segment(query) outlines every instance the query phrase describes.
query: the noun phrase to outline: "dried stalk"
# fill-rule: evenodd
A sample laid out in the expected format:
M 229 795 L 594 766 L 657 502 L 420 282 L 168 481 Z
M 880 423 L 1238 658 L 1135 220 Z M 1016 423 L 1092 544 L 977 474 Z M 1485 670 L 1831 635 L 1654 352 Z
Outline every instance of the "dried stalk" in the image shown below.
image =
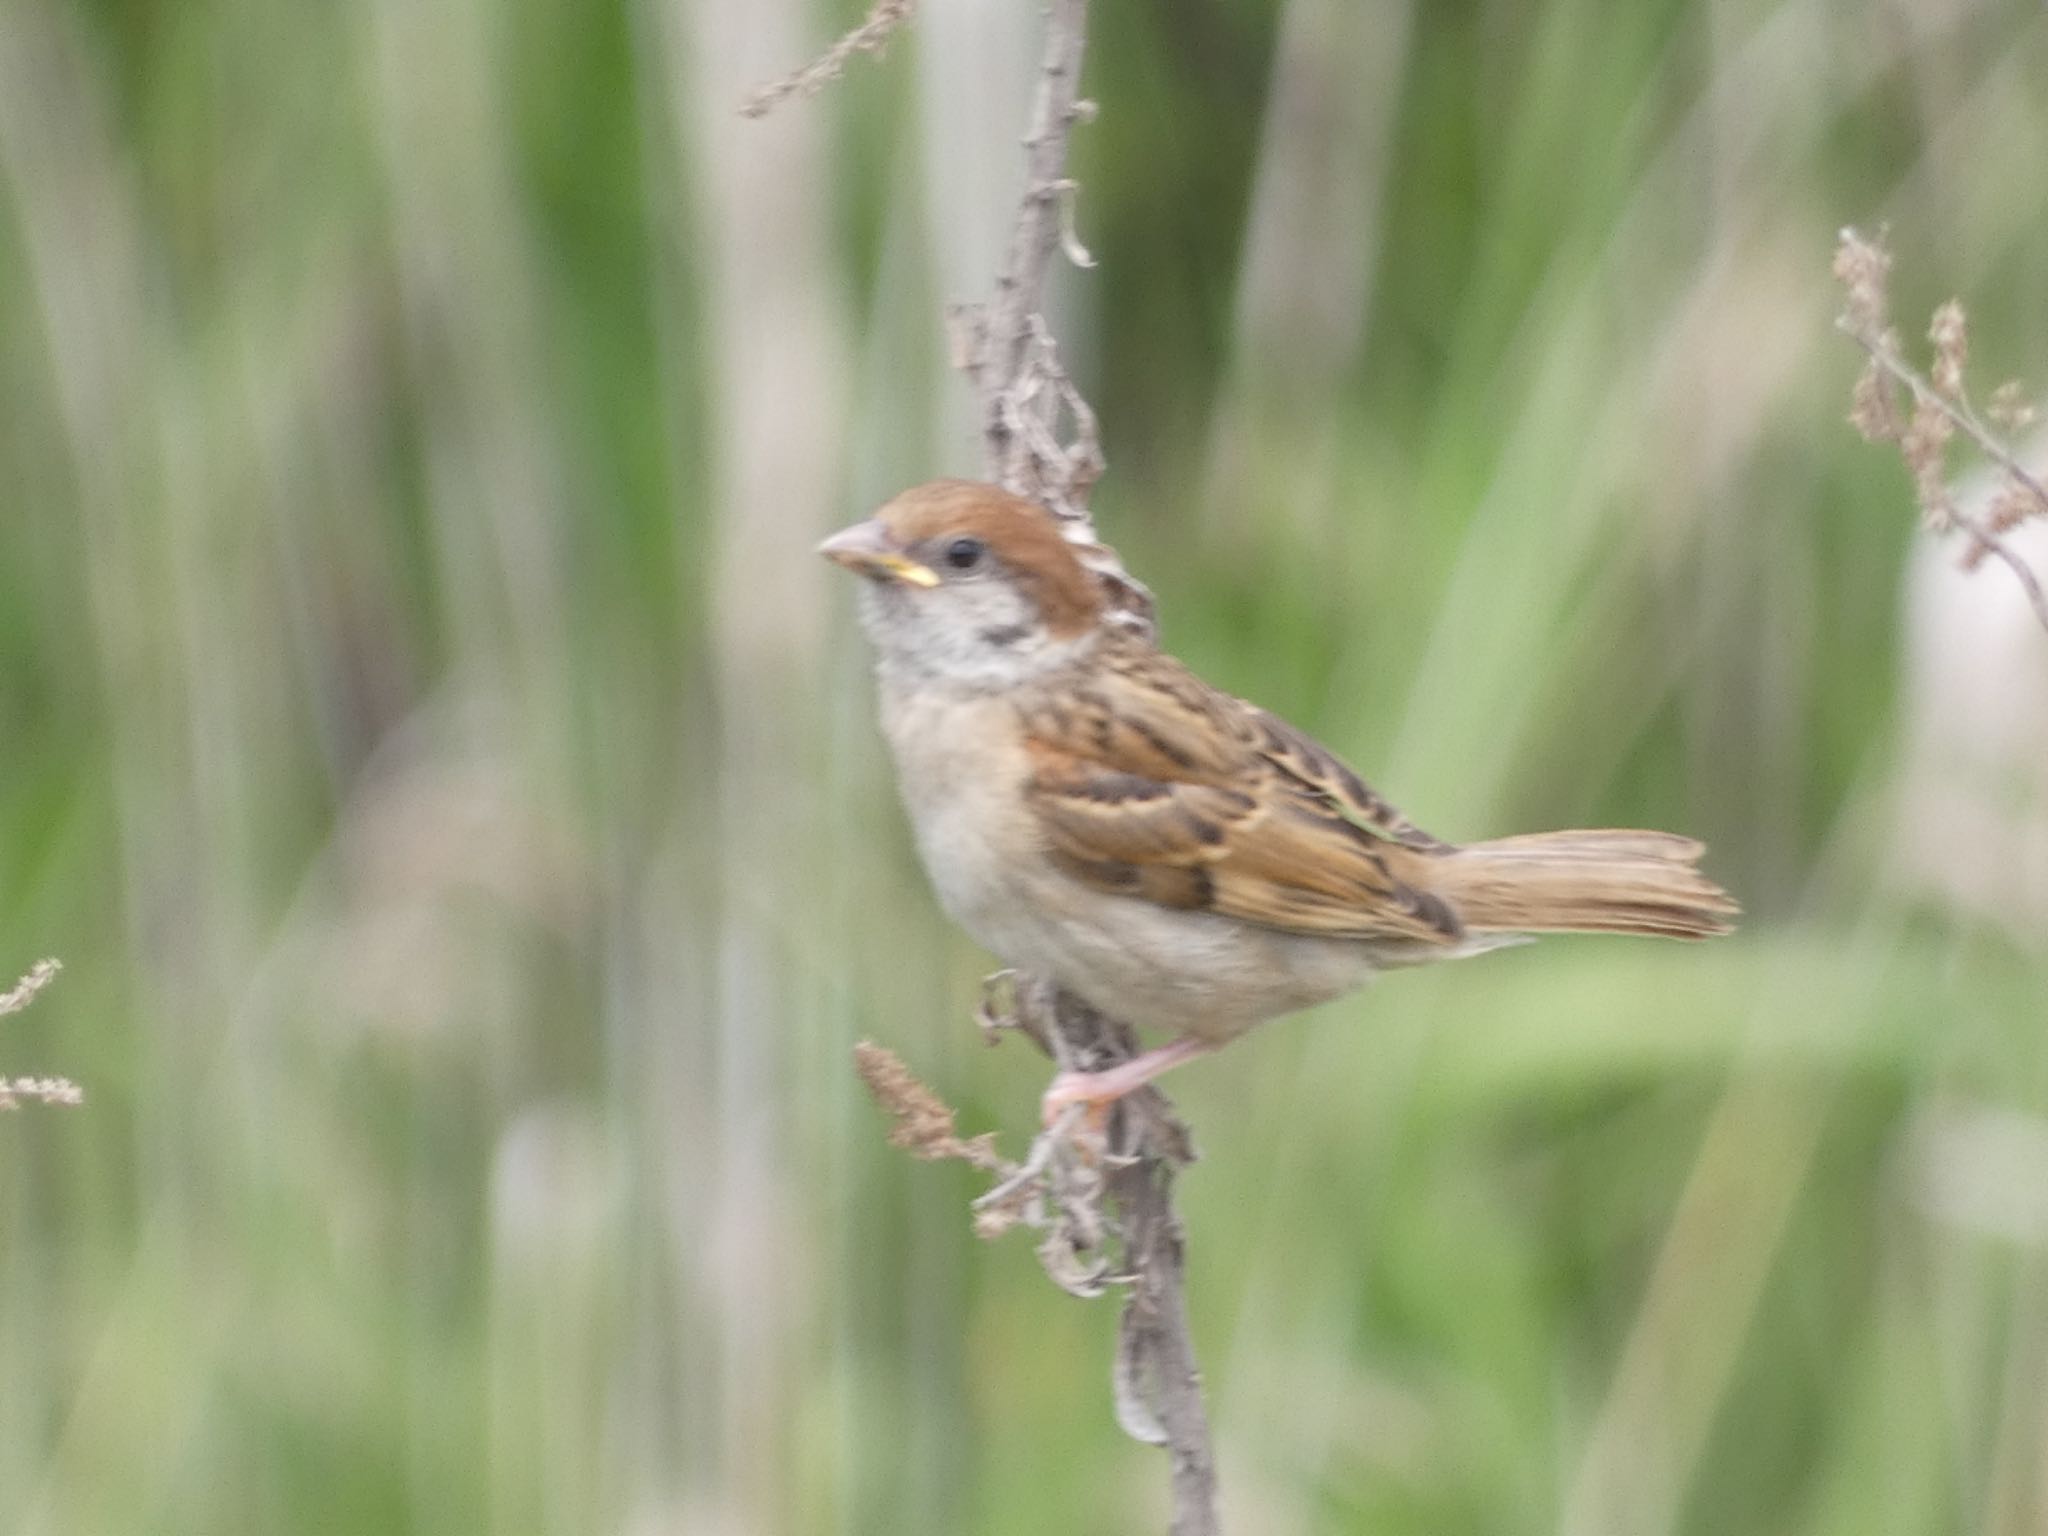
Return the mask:
M 1869 335 L 1845 319 L 1837 322 L 1840 329 L 1865 350 L 1872 364 L 1909 391 L 1917 408 L 1936 410 L 1966 436 L 2014 482 L 2048 511 L 2048 489 L 2018 461 L 2017 457 L 1960 402 L 1945 397 L 1900 356 L 1884 335 Z M 2048 631 L 2048 594 L 2034 571 L 1998 533 L 1949 500 L 1943 510 L 1975 544 L 2004 563 L 2021 586 L 2038 621 Z
M 2039 623 L 2048 630 L 2048 598 L 2037 575 L 2000 535 L 2023 518 L 2048 516 L 2048 489 L 1982 421 L 1971 407 L 1964 378 L 1968 349 L 1967 321 L 1961 303 L 1953 299 L 1937 308 L 1928 334 L 1935 353 L 1931 380 L 1907 361 L 1888 315 L 1891 258 L 1881 231 L 1873 238 L 1847 227 L 1840 232 L 1832 271 L 1844 289 L 1844 305 L 1836 326 L 1866 351 L 1868 362 L 1855 387 L 1850 421 L 1869 441 L 1890 443 L 1899 450 L 1929 528 L 1938 533 L 1960 528 L 1971 540 L 1965 568 L 1987 553 L 2004 563 L 2019 583 Z M 1965 511 L 1949 493 L 1945 461 L 1948 442 L 1960 430 L 1999 470 L 2007 488 L 1986 519 Z M 2005 396 L 2017 401 L 2020 386 L 2013 382 L 1993 394 L 1992 413 L 1998 417 Z M 1909 417 L 1901 415 L 1891 389 L 1903 385 L 1913 404 Z
M 1061 368 L 1043 312 L 1046 282 L 1056 253 L 1090 265 L 1072 226 L 1075 184 L 1065 173 L 1073 126 L 1094 116 L 1078 92 L 1087 21 L 1087 0 L 1052 0 L 1026 152 L 1027 176 L 1002 273 L 987 305 L 958 313 L 964 365 L 981 399 L 985 471 L 1005 488 L 1052 508 L 1113 592 L 1125 623 L 1151 628 L 1150 596 L 1094 536 L 1085 501 L 1103 466 L 1093 413 Z M 1119 1423 L 1134 1437 L 1166 1447 L 1171 1458 L 1172 1536 L 1214 1536 L 1218 1529 L 1213 1453 L 1185 1302 L 1185 1249 L 1171 1194 L 1175 1172 L 1193 1156 L 1189 1138 L 1163 1095 L 1149 1088 L 1113 1111 L 1102 1153 L 1109 1170 L 1105 1186 L 1120 1228 L 1126 1296 L 1114 1375 Z M 1099 1070 L 1135 1053 L 1133 1031 L 1042 982 L 1024 981 L 1017 988 L 1013 1021 L 1032 1031 L 1062 1066 Z M 1074 1144 L 1063 1125 L 1042 1135 L 1030 1161 L 1050 1163 L 1049 1195 L 1056 1208 L 1065 1205 L 1061 1174 L 1073 1175 L 1055 1148 Z
M 948 315 L 954 327 L 956 362 L 970 377 L 982 407 L 985 470 L 991 480 L 1054 511 L 1087 565 L 1103 579 L 1113 599 L 1112 618 L 1149 633 L 1155 624 L 1149 591 L 1125 570 L 1114 550 L 1096 540 L 1086 498 L 1104 468 L 1094 413 L 1062 368 L 1044 312 L 1046 281 L 1056 253 L 1083 267 L 1094 265 L 1073 226 L 1078 184 L 1064 173 L 1072 128 L 1093 118 L 1096 106 L 1078 95 L 1088 0 L 1051 0 L 1045 46 L 1026 139 L 1026 180 L 996 291 L 985 304 L 956 306 Z
M 862 23 L 847 32 L 813 62 L 755 90 L 741 106 L 742 116 L 761 118 L 790 97 L 809 97 L 843 75 L 845 66 L 857 52 L 880 57 L 891 34 L 911 19 L 916 0 L 876 0 Z
M 1115 1283 L 1127 1287 L 1113 1378 L 1118 1422 L 1133 1438 L 1167 1448 L 1171 1459 L 1171 1536 L 1217 1536 L 1214 1459 L 1186 1307 L 1184 1234 L 1172 1201 L 1173 1176 L 1194 1156 L 1189 1135 L 1159 1090 L 1147 1087 L 1114 1106 L 1104 1126 L 1089 1131 L 1077 1106 L 1040 1134 L 1021 1164 L 1000 1156 L 991 1136 L 959 1137 L 952 1112 L 891 1053 L 865 1041 L 856 1048 L 856 1067 L 878 1104 L 894 1119 L 891 1143 L 917 1157 L 962 1159 L 998 1179 L 975 1206 L 976 1231 L 988 1238 L 1021 1224 L 1044 1233 L 1037 1252 L 1051 1279 L 1073 1293 L 1093 1297 Z M 1072 129 L 1095 114 L 1079 93 L 1088 0 L 1049 0 L 1045 46 L 1026 140 L 1026 179 L 1002 270 L 989 302 L 949 310 L 957 364 L 969 375 L 980 401 L 985 474 L 1005 488 L 1047 507 L 1111 595 L 1111 620 L 1149 633 L 1154 624 L 1151 595 L 1094 536 L 1086 498 L 1104 468 L 1094 414 L 1063 369 L 1043 311 L 1048 274 L 1057 253 L 1083 268 L 1094 264 L 1073 225 L 1077 184 L 1064 173 Z M 1064 1069 L 1101 1070 L 1136 1054 L 1135 1033 L 1044 981 L 1005 974 L 993 980 L 979 1018 L 992 1039 L 1007 1027 L 1024 1032 Z M 874 51 L 912 5 L 880 0 L 864 23 L 814 64 L 755 94 L 745 109 L 752 115 L 834 78 L 854 51 Z M 1121 1266 L 1113 1272 L 1108 1251 L 1110 1237 L 1119 1239 Z

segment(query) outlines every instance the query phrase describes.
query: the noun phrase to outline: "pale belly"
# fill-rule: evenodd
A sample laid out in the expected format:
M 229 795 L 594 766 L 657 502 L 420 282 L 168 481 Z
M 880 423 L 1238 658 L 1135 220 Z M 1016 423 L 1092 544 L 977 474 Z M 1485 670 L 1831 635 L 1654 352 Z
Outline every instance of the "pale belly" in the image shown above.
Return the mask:
M 1207 913 L 1183 911 L 1094 890 L 1054 868 L 1019 793 L 1028 768 L 1022 753 L 990 752 L 989 745 L 1015 734 L 1001 704 L 950 702 L 941 720 L 917 714 L 915 705 L 885 700 L 884 726 L 897 756 L 900 782 L 925 866 L 946 912 L 1006 964 L 1051 979 L 1116 1018 L 1165 1034 L 1223 1040 L 1273 1017 L 1322 1003 L 1360 986 L 1379 966 L 1372 946 L 1356 941 L 1294 935 Z
M 1065 883 L 1053 900 L 986 904 L 973 913 L 957 912 L 958 921 L 1010 964 L 1048 977 L 1114 1017 L 1163 1033 L 1223 1041 L 1269 1019 L 1331 1000 L 1362 985 L 1378 969 L 1369 947 L 1355 941 L 1293 936 L 1210 914 L 1178 911 Z

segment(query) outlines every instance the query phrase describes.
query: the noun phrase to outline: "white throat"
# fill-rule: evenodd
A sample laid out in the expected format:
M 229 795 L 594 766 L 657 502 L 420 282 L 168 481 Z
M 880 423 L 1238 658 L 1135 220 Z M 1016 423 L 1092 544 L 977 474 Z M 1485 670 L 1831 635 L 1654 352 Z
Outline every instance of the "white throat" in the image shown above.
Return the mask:
M 1054 635 L 1034 608 L 1007 585 L 990 583 L 972 588 L 955 588 L 933 592 L 867 583 L 860 594 L 861 623 L 877 649 L 879 674 L 889 686 L 938 686 L 968 694 L 995 692 L 1026 683 L 1076 663 L 1100 642 L 1096 630 L 1062 638 Z

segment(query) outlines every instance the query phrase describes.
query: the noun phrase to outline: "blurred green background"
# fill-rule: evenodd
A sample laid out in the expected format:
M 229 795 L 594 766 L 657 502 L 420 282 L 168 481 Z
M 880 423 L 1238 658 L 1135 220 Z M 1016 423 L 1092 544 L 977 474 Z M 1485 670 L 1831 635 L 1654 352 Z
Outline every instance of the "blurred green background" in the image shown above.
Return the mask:
M 68 970 L 28 1014 L 0 1023 L 0 1070 L 73 1075 L 89 1104 L 0 1117 L 0 1531 L 38 1536 L 204 1533 L 1123 1533 L 1163 1528 L 1164 1465 L 1112 1428 L 1107 1377 L 1115 1308 L 1057 1294 L 1020 1239 L 973 1241 L 968 1174 L 892 1154 L 847 1062 L 860 1035 L 897 1047 L 963 1114 L 1019 1146 L 1047 1068 L 1016 1045 L 984 1051 L 967 1019 L 986 958 L 945 925 L 915 868 L 879 744 L 848 592 L 811 544 L 904 483 L 977 466 L 965 389 L 946 371 L 941 305 L 985 292 L 1012 202 L 1039 17 L 1024 0 L 928 0 L 918 27 L 816 100 L 745 122 L 735 104 L 859 17 L 856 0 L 0 0 L 0 986 L 48 952 Z M 1168 643 L 1210 676 L 1317 731 L 1423 824 L 1455 838 L 1600 822 L 1692 831 L 1752 915 L 1738 938 L 1700 948 L 1570 938 L 1386 983 L 1181 1074 L 1175 1090 L 1207 1153 L 1182 1190 L 1233 1533 L 2026 1533 L 2048 1519 L 2048 652 L 1994 567 L 1966 577 L 1918 537 L 1899 467 L 1842 425 L 1855 356 L 1830 329 L 1835 228 L 1891 221 L 1906 330 L 1952 291 L 1972 306 L 1979 383 L 2048 370 L 2048 16 L 2037 3 L 1802 0 L 1097 0 L 1077 223 L 1100 268 L 1062 275 L 1055 321 L 1107 436 L 1099 523 L 1160 596 Z

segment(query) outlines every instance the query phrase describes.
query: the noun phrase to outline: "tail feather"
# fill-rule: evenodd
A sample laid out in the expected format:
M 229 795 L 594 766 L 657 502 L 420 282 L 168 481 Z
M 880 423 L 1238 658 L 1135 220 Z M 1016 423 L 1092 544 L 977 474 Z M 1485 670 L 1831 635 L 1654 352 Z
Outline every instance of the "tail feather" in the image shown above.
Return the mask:
M 1728 933 L 1740 908 L 1729 894 L 1693 867 L 1705 848 L 1699 842 L 1672 834 L 1629 830 L 1574 830 L 1517 836 L 1467 845 L 1444 857 L 1434 871 L 1433 888 L 1451 901 L 1469 931 L 1530 933 L 1568 931 L 1635 933 L 1697 939 Z

